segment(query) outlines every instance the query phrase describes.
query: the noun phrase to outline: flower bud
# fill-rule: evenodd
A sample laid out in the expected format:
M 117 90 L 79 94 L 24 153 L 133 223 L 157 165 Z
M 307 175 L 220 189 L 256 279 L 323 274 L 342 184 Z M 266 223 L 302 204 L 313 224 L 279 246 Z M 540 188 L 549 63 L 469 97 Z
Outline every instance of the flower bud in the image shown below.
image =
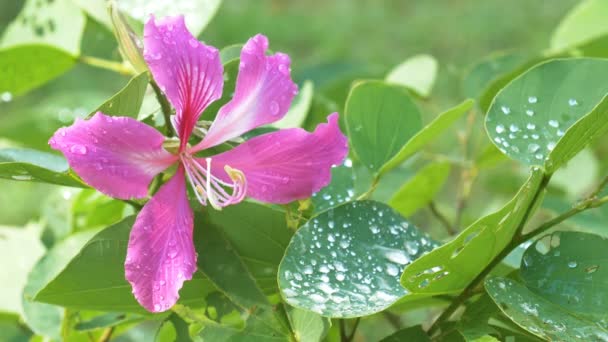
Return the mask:
M 120 11 L 114 1 L 110 1 L 109 6 L 110 15 L 114 30 L 119 46 L 119 50 L 124 60 L 130 63 L 133 68 L 139 73 L 147 71 L 147 66 L 143 57 L 143 44 L 141 39 L 133 30 L 125 17 Z

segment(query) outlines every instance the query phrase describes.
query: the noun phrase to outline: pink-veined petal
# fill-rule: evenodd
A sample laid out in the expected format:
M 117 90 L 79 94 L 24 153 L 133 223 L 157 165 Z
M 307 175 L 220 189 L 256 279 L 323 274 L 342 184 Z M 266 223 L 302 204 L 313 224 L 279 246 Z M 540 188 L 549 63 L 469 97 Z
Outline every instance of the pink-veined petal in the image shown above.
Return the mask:
M 231 150 L 212 157 L 212 171 L 215 176 L 225 181 L 230 180 L 224 169 L 225 165 L 241 171 L 245 177 L 248 196 L 264 202 L 275 203 L 286 203 L 299 199 L 307 198 L 328 184 L 331 179 L 331 166 L 342 163 L 348 152 L 347 139 L 340 130 L 338 123 L 338 114 L 334 113 L 328 117 L 328 123 L 319 125 L 312 134 L 300 128 L 286 129 L 252 138 Z
M 199 42 L 188 30 L 185 24 L 183 16 L 168 17 L 156 19 L 152 16 L 146 24 L 144 30 L 144 57 L 155 80 L 176 110 L 175 123 L 178 135 L 184 148 L 200 115 L 209 104 L 221 97 L 223 84 L 223 68 L 217 49 Z
M 245 44 L 241 53 L 239 71 L 237 78 L 235 93 L 231 101 L 222 107 L 204 139 L 194 150 L 199 150 L 217 145 L 223 142 L 239 136 L 259 126 L 279 120 L 286 114 L 297 91 L 297 85 L 291 80 L 290 71 L 290 59 L 286 54 L 278 53 L 271 56 L 265 56 L 268 45 L 268 39 L 262 35 L 256 35 Z
M 196 269 L 196 255 L 193 242 L 193 213 L 187 198 L 184 171 L 181 165 L 176 174 L 165 184 L 161 188 L 145 206 L 139 214 L 131 231 L 125 264 L 125 276 L 132 286 L 134 296 L 143 307 L 152 312 L 159 312 L 166 311 L 176 303 L 179 297 L 179 292 L 185 280 L 190 280 Z
M 51 147 L 62 152 L 66 158 L 70 166 L 86 183 L 107 195 L 120 199 L 139 198 L 147 197 L 148 191 L 148 185 L 155 176 L 176 161 L 177 157 L 164 150 L 162 146 L 164 139 L 163 135 L 153 128 L 134 119 L 127 117 L 111 117 L 99 112 L 87 120 L 77 119 L 72 126 L 58 129 L 49 141 Z

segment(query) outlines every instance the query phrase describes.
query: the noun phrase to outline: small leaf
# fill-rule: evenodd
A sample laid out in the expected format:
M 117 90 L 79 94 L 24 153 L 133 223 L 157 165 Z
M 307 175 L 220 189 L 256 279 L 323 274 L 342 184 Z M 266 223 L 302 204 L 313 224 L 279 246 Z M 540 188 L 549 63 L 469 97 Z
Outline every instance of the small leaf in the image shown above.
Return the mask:
M 597 59 L 583 59 L 559 59 L 540 64 L 514 80 L 498 93 L 488 111 L 485 124 L 489 135 L 493 142 L 503 153 L 527 165 L 544 166 L 550 174 L 574 156 L 595 139 L 608 130 L 608 120 L 604 120 L 608 101 L 604 98 L 608 91 L 608 86 L 604 81 L 608 76 L 608 61 Z
M 401 278 L 402 285 L 411 292 L 439 295 L 460 292 L 507 246 L 524 217 L 526 210 L 538 200 L 536 195 L 544 176 L 541 170 L 535 168 L 527 181 L 511 201 L 498 211 L 478 220 L 460 233 L 456 238 L 418 259 L 406 267 Z
M 124 263 L 130 230 L 134 221 L 134 217 L 128 217 L 120 222 L 103 230 L 93 237 L 54 279 L 47 283 L 36 295 L 34 300 L 77 309 L 90 310 L 147 313 L 136 301 L 131 292 L 131 285 L 125 280 L 124 271 Z M 214 286 L 197 272 L 192 280 L 184 283 L 184 287 L 180 290 L 180 299 L 178 303 L 193 305 L 203 304 L 206 294 L 215 291 Z
M 47 45 L 23 45 L 0 50 L 0 92 L 5 100 L 14 96 L 22 94 L 39 86 L 57 77 L 72 68 L 75 63 L 75 58 L 67 53 Z
M 86 19 L 82 11 L 69 0 L 40 1 L 34 0 L 27 0 L 19 15 L 7 28 L 2 37 L 0 47 L 7 47 L 25 44 L 46 44 L 51 45 L 74 56 L 78 56 L 80 52 L 80 43 L 84 31 Z M 42 59 L 36 62 L 40 64 L 45 64 L 52 60 Z
M 525 285 L 534 292 L 542 297 L 575 313 L 600 315 L 607 318 L 606 309 L 608 305 L 608 267 L 605 267 L 608 259 L 608 240 L 596 235 L 579 232 L 555 232 L 534 242 L 525 252 L 523 256 L 520 274 Z
M 311 105 L 314 91 L 314 86 L 312 82 L 307 80 L 303 84 L 303 85 L 294 99 L 289 110 L 282 119 L 272 124 L 272 126 L 280 129 L 287 128 L 301 127 L 305 121 Z
M 342 165 L 332 168 L 331 172 L 332 174 L 331 183 L 312 196 L 312 201 L 314 205 L 314 212 L 319 213 L 333 207 L 340 205 L 349 201 L 353 200 L 355 196 L 353 167 L 351 159 L 347 158 Z
M 573 8 L 559 24 L 552 35 L 550 45 L 552 50 L 557 51 L 571 48 L 590 41 L 608 33 L 608 25 L 605 20 L 606 15 L 608 15 L 608 3 L 603 0 L 586 0 L 580 2 L 577 6 Z
M 524 329 L 541 338 L 550 341 L 604 341 L 608 335 L 608 330 L 601 327 L 595 321 L 586 319 L 573 315 L 565 309 L 546 300 L 536 295 L 524 286 L 510 279 L 504 278 L 492 278 L 485 281 L 485 287 L 488 293 L 507 317 Z
M 386 77 L 387 82 L 404 86 L 412 90 L 418 95 L 425 98 L 430 96 L 438 71 L 438 61 L 432 56 L 422 54 L 424 55 L 417 55 L 409 58 L 391 70 Z
M 313 218 L 296 232 L 286 251 L 279 269 L 279 286 L 282 294 L 288 304 L 315 312 L 328 317 L 355 317 L 373 314 L 385 309 L 408 293 L 399 285 L 399 276 L 406 264 L 434 248 L 435 243 L 386 205 L 378 202 L 370 201 L 348 203 L 326 211 Z
M 378 172 L 384 164 L 393 158 L 403 147 L 421 128 L 420 111 L 410 97 L 406 89 L 400 86 L 387 84 L 379 81 L 365 81 L 357 84 L 353 87 L 346 102 L 346 124 L 351 144 L 355 152 L 364 165 L 374 172 Z
M 145 95 L 149 80 L 147 72 L 143 72 L 131 79 L 126 86 L 91 113 L 91 116 L 100 111 L 107 115 L 118 116 L 125 116 L 137 118 Z
M 68 164 L 62 157 L 53 154 L 27 149 L 0 149 L 0 178 L 10 179 L 20 181 L 32 181 L 77 187 L 86 187 L 86 185 L 78 180 L 69 173 Z
M 443 186 L 449 175 L 450 169 L 450 162 L 437 162 L 429 164 L 423 168 L 403 185 L 394 195 L 389 202 L 389 205 L 405 217 L 411 216 L 414 212 L 430 203 L 435 196 Z
M 397 154 L 384 164 L 378 174 L 384 174 L 396 167 L 405 161 L 420 150 L 426 145 L 436 139 L 448 128 L 465 113 L 473 107 L 474 101 L 469 99 L 454 107 L 440 114 L 431 122 L 414 135 L 400 150 Z
M 292 331 L 296 341 L 322 341 L 329 331 L 331 324 L 331 320 L 327 318 L 310 311 L 304 310 L 298 308 L 288 307 L 287 310 L 288 317 L 292 328 Z
M 211 20 L 220 6 L 222 0 L 175 0 L 168 2 L 160 2 L 133 0 L 120 0 L 118 3 L 119 8 L 127 13 L 133 18 L 143 22 L 148 19 L 149 14 L 153 14 L 159 17 L 184 14 L 186 23 L 190 31 L 196 36 L 201 33 Z

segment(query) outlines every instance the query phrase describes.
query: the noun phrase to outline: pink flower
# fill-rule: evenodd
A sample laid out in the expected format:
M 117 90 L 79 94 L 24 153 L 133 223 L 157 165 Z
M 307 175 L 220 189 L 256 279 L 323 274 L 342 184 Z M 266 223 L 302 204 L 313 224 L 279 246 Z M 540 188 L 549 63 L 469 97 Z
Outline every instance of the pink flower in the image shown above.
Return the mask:
M 147 197 L 149 184 L 154 177 L 176 163 L 177 171 L 140 211 L 131 232 L 125 264 L 126 279 L 131 283 L 134 296 L 143 307 L 152 312 L 165 311 L 175 304 L 184 281 L 191 278 L 196 269 L 196 255 L 193 243 L 193 213 L 187 198 L 186 177 L 190 183 L 199 202 L 204 205 L 208 203 L 217 209 L 242 201 L 245 195 L 264 202 L 285 203 L 308 197 L 329 183 L 332 165 L 341 163 L 348 151 L 347 140 L 339 130 L 337 113 L 329 115 L 327 124 L 321 124 L 311 133 L 299 128 L 282 130 L 253 138 L 226 152 L 205 158 L 198 158 L 195 154 L 201 150 L 221 144 L 255 128 L 282 119 L 298 89 L 290 77 L 290 58 L 281 52 L 267 57 L 268 39 L 260 34 L 251 38 L 242 49 L 236 89 L 232 100 L 222 107 L 202 140 L 193 147 L 187 144 L 201 114 L 208 105 L 221 97 L 223 82 L 223 68 L 217 50 L 196 40 L 187 29 L 182 16 L 160 19 L 150 18 L 144 29 L 145 59 L 154 78 L 176 110 L 172 122 L 179 138 L 179 147 L 174 155 L 163 148 L 164 138 L 157 130 L 129 117 L 109 117 L 98 111 L 90 120 L 77 120 L 72 126 L 59 129 L 49 141 L 51 147 L 62 152 L 75 172 L 88 184 L 106 194 L 121 199 Z

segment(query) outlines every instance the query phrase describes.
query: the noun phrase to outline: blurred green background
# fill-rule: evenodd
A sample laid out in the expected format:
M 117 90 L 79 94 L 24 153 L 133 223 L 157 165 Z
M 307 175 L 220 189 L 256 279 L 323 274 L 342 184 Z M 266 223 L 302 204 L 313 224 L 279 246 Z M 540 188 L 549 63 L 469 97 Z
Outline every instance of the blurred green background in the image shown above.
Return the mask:
M 507 50 L 538 51 L 547 48 L 551 31 L 577 0 L 536 1 L 522 0 L 456 0 L 378 1 L 370 0 L 300 1 L 258 0 L 252 1 L 228 0 L 223 2 L 217 14 L 199 38 L 218 47 L 242 42 L 259 32 L 270 37 L 271 49 L 291 54 L 295 79 L 299 83 L 309 78 L 314 81 L 317 92 L 330 91 L 338 103 L 347 95 L 349 83 L 339 83 L 344 78 L 383 77 L 387 71 L 410 56 L 420 53 L 429 53 L 438 59 L 440 68 L 433 96 L 423 105 L 429 118 L 464 98 L 461 89 L 462 78 L 473 63 L 494 52 Z M 74 117 L 87 114 L 124 85 L 128 78 L 80 64 L 68 73 L 28 94 L 0 104 L 0 145 L 29 147 L 48 150 L 46 142 L 56 128 L 70 123 Z M 54 207 L 54 201 L 44 201 L 58 189 L 52 186 L 0 180 L 0 225 L 20 226 L 39 217 L 46 203 Z M 105 27 L 88 18 L 81 49 L 84 55 L 119 60 L 119 55 L 114 37 Z M 0 33 L 18 13 L 24 1 L 0 1 Z

